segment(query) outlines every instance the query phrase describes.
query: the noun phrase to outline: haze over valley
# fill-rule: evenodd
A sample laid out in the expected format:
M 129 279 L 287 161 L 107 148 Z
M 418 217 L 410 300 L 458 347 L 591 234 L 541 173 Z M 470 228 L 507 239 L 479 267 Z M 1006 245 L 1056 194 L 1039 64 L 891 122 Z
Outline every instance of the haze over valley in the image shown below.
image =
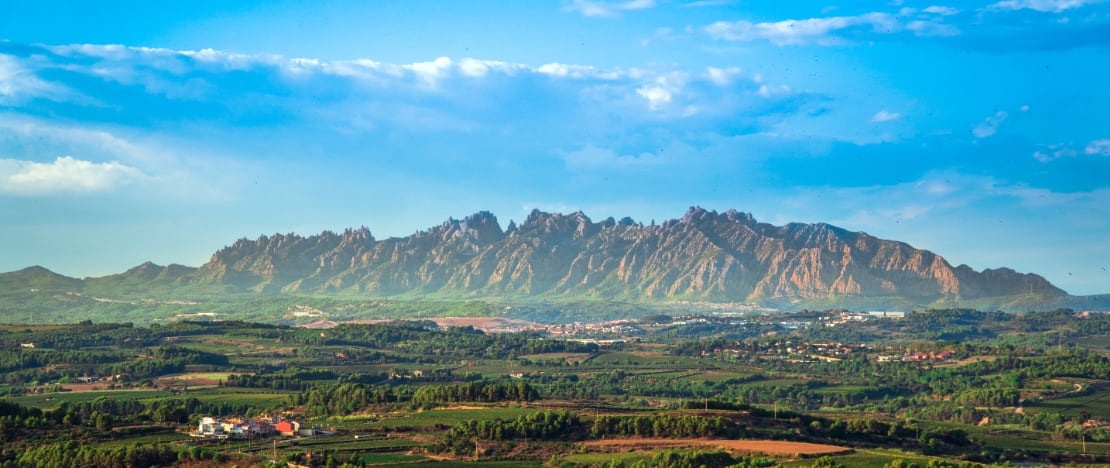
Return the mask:
M 568 468 L 986 468 L 998 466 L 1110 466 L 1110 42 L 1110 0 L 837 1 L 649 0 L 428 1 L 260 0 L 169 2 L 38 0 L 4 3 L 0 16 L 0 467 L 341 467 L 394 466 Z

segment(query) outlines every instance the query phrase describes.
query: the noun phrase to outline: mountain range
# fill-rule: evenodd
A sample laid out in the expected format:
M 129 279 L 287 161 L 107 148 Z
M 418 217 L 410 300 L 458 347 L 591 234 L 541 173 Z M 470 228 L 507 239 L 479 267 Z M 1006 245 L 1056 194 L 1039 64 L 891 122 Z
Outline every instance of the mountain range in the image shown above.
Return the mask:
M 777 306 L 844 306 L 898 308 L 934 305 L 1027 308 L 1073 305 L 1101 307 L 1110 304 L 1108 296 L 1071 297 L 1039 275 L 1002 268 L 977 271 L 965 265 L 953 266 L 939 255 L 896 241 L 886 240 L 823 223 L 775 225 L 757 222 L 750 214 L 730 210 L 722 213 L 693 207 L 680 218 L 646 226 L 629 218 L 594 221 L 581 212 L 567 214 L 533 211 L 519 226 L 511 222 L 504 230 L 491 212 L 481 212 L 406 236 L 379 240 L 365 227 L 308 236 L 281 234 L 239 240 L 215 252 L 207 263 L 199 267 L 145 263 L 120 274 L 86 279 L 67 278 L 37 267 L 0 275 L 0 290 L 25 287 L 45 281 L 60 288 L 81 291 L 125 291 L 132 295 L 153 291 L 198 290 L 253 294 L 283 294 L 418 298 L 478 298 L 568 300 L 662 301 L 671 300 L 741 303 Z

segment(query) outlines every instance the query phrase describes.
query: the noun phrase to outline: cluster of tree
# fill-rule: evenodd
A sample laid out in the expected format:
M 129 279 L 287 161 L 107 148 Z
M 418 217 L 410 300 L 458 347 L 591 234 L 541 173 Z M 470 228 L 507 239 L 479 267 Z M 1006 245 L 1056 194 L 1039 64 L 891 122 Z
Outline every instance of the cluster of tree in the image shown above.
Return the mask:
M 175 448 L 165 444 L 145 444 L 135 443 L 110 447 L 98 447 L 78 444 L 72 441 L 68 441 L 28 447 L 17 455 L 5 460 L 0 460 L 0 466 L 39 467 L 98 467 L 111 468 L 125 466 L 129 467 L 150 466 L 165 466 L 201 460 L 212 460 L 215 455 L 199 447 L 183 448 Z
M 998 407 L 1015 406 L 1019 403 L 1020 393 L 1017 388 L 1008 386 L 995 386 L 991 387 L 975 389 L 975 388 L 966 389 L 958 393 L 954 401 L 958 404 L 977 406 Z
M 228 356 L 187 348 L 164 346 L 144 350 L 118 351 L 50 349 L 32 349 L 0 350 L 0 372 L 4 373 L 3 382 L 10 384 L 26 384 L 31 382 L 70 379 L 86 376 L 111 375 L 123 375 L 138 379 L 180 372 L 189 364 L 207 364 L 215 366 L 225 366 L 229 364 Z M 112 328 L 107 330 L 120 330 Z M 133 329 L 123 328 L 128 331 Z
M 736 435 L 736 425 L 732 420 L 720 417 L 708 417 L 692 415 L 674 416 L 661 414 L 646 416 L 599 416 L 595 418 L 590 430 L 591 436 L 595 438 L 616 437 L 628 437 L 632 436 L 654 438 L 666 437 L 673 438 L 724 437 Z
M 318 385 L 305 392 L 292 396 L 294 405 L 304 406 L 308 416 L 338 416 L 351 414 L 372 405 L 379 405 L 391 402 L 395 402 L 399 399 L 390 386 L 374 386 L 357 383 L 344 383 L 338 384 Z
M 440 450 L 460 454 L 474 453 L 478 441 L 497 441 L 531 439 L 544 440 L 573 440 L 581 435 L 582 424 L 576 414 L 563 410 L 541 411 L 522 415 L 510 420 L 498 418 L 491 420 L 472 420 L 460 422 L 449 429 Z
M 311 388 L 316 383 L 303 381 L 284 374 L 229 374 L 223 385 L 232 387 L 255 388 L 278 390 L 301 391 Z
M 410 407 L 427 409 L 459 402 L 475 402 L 532 401 L 540 398 L 539 393 L 527 383 L 523 381 L 516 382 L 472 382 L 463 384 L 443 385 L 426 385 L 418 387 L 413 394 Z
M 22 369 L 38 368 L 50 365 L 92 365 L 116 362 L 126 359 L 130 354 L 112 351 L 100 351 L 72 350 L 62 351 L 19 348 L 21 349 L 0 349 L 0 372 L 9 372 Z
M 221 416 L 252 414 L 258 410 L 248 404 L 217 401 L 202 401 L 195 398 L 179 398 L 145 401 L 125 398 L 115 399 L 102 397 L 91 401 L 71 403 L 63 402 L 56 408 L 48 410 L 22 406 L 11 402 L 0 400 L 0 440 L 16 440 L 24 431 L 41 429 L 94 430 L 103 432 L 121 424 L 135 424 L 168 423 L 179 424 L 188 422 L 193 415 L 202 414 Z
M 421 355 L 437 357 L 502 359 L 521 355 L 558 352 L 597 352 L 598 344 L 544 339 L 539 335 L 532 333 L 520 333 L 488 335 L 471 327 L 452 327 L 441 330 L 420 322 L 391 322 L 379 324 L 344 324 L 326 331 L 299 329 L 286 330 L 281 337 L 282 341 L 307 345 L 335 345 L 402 350 Z

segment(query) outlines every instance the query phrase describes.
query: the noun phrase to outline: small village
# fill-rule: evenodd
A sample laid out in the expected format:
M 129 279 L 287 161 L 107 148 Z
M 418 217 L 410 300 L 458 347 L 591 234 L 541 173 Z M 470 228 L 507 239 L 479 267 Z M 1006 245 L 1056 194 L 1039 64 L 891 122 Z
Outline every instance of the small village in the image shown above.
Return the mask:
M 232 439 L 279 436 L 290 437 L 311 437 L 330 433 L 314 428 L 304 428 L 298 421 L 276 417 L 247 418 L 239 417 L 218 418 L 214 417 L 202 417 L 195 432 L 190 433 L 192 437 L 219 439 Z

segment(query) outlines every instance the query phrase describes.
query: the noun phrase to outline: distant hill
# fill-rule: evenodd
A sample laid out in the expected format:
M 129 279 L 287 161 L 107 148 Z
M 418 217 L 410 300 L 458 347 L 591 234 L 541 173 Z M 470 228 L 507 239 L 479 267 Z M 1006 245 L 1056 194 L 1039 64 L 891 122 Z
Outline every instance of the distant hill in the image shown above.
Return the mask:
M 837 307 L 903 309 L 951 305 L 1018 311 L 1074 306 L 1099 309 L 1110 305 L 1110 296 L 1072 297 L 1040 276 L 1004 268 L 976 271 L 965 265 L 954 266 L 930 251 L 821 223 L 777 226 L 757 222 L 751 215 L 732 210 L 722 213 L 692 207 L 682 218 L 647 226 L 629 219 L 594 221 L 581 212 L 565 214 L 534 211 L 518 226 L 512 223 L 503 230 L 494 214 L 481 212 L 403 237 L 377 240 L 366 227 L 303 237 L 292 233 L 239 240 L 217 252 L 200 268 L 144 264 L 120 274 L 82 280 L 63 277 L 38 266 L 0 275 L 0 295 L 33 288 L 67 289 L 102 294 L 189 291 L 448 299 L 476 298 L 570 300 L 743 302 L 778 307 Z

